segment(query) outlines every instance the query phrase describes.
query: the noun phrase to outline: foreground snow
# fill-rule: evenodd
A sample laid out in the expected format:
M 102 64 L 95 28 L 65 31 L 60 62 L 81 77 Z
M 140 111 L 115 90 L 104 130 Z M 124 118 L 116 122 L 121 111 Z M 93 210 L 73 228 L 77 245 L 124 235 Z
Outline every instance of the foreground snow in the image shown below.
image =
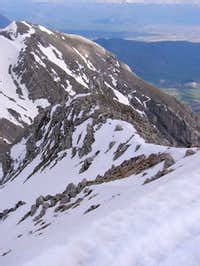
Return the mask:
M 199 224 L 200 214 L 199 210 L 200 206 L 199 200 L 200 194 L 200 170 L 197 166 L 200 158 L 200 152 L 190 157 L 180 159 L 173 168 L 177 170 L 147 185 L 142 185 L 146 177 L 139 176 L 132 176 L 126 179 L 105 184 L 93 186 L 93 198 L 89 200 L 84 200 L 79 207 L 55 217 L 54 212 L 50 209 L 45 217 L 46 223 L 52 223 L 42 233 L 29 234 L 30 230 L 36 230 L 38 226 L 34 227 L 30 219 L 16 227 L 16 223 L 20 214 L 25 213 L 22 209 L 18 211 L 4 223 L 0 225 L 1 236 L 3 240 L 0 245 L 0 253 L 12 250 L 7 256 L 0 257 L 1 265 L 6 266 L 38 266 L 47 265 L 51 266 L 72 265 L 96 266 L 119 265 L 150 265 L 155 266 L 162 265 L 189 265 L 194 266 L 199 264 L 200 256 L 198 250 L 200 242 L 200 228 Z M 99 208 L 85 215 L 82 214 L 93 204 L 100 204 Z M 160 166 L 149 170 L 147 176 L 156 172 Z M 24 235 L 20 239 L 16 236 L 20 234 Z

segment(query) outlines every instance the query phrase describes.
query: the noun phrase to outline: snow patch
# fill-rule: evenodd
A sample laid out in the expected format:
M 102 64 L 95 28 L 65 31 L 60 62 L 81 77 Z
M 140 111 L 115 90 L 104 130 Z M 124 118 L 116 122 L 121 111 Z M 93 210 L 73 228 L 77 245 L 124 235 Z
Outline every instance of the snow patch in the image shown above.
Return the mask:
M 50 45 L 47 47 L 45 47 L 40 44 L 39 43 L 39 48 L 42 52 L 47 58 L 49 60 L 53 63 L 55 64 L 63 70 L 67 74 L 75 79 L 77 83 L 78 83 L 82 86 L 88 88 L 88 86 L 80 75 L 77 75 L 72 72 L 68 67 L 66 64 L 62 54 L 59 50 L 54 47 L 55 46 Z
M 43 26 L 39 25 L 38 28 L 42 31 L 50 35 L 53 34 L 55 34 L 50 30 L 48 29 Z

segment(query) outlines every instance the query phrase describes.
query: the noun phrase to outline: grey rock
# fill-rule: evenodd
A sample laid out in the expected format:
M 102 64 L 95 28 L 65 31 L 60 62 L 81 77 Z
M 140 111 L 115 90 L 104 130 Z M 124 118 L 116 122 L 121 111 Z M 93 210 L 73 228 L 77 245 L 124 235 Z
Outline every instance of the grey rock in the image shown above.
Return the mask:
M 43 204 L 44 200 L 44 198 L 45 197 L 41 196 L 37 198 L 36 201 L 36 206 L 38 207 Z
M 84 179 L 77 185 L 77 193 L 80 193 L 87 185 L 87 181 L 88 180 Z
M 140 149 L 141 145 L 142 144 L 138 144 L 137 146 L 136 144 L 135 152 L 136 152 Z
M 34 216 L 38 208 L 35 204 L 31 206 L 31 214 L 29 215 Z
M 97 182 L 101 182 L 103 179 L 104 178 L 100 175 L 98 175 L 95 180 Z
M 92 163 L 93 159 L 94 158 L 89 158 L 85 159 L 79 172 L 80 174 L 88 170 Z
M 116 160 L 123 155 L 130 146 L 129 144 L 120 144 L 117 149 L 114 155 L 113 160 Z
M 86 187 L 83 192 L 85 194 L 87 194 L 89 192 L 90 188 L 88 187 Z
M 123 131 L 123 127 L 119 124 L 117 126 L 116 124 L 115 131 Z
M 55 198 L 51 198 L 53 199 L 50 199 L 50 207 L 54 207 L 56 205 L 57 201 Z
M 106 153 L 112 149 L 116 143 L 116 141 L 113 141 L 109 143 L 109 146 L 106 152 Z
M 49 208 L 50 204 L 47 202 L 45 202 L 42 204 L 42 208 L 47 209 Z
M 66 187 L 65 193 L 68 194 L 69 197 L 72 198 L 70 197 L 75 197 L 77 195 L 77 191 L 76 187 L 73 183 L 69 183 L 71 184 L 68 184 L 67 189 Z
M 65 196 L 61 193 L 59 193 L 55 195 L 54 198 L 55 201 L 59 201 Z
M 77 151 L 76 147 L 73 147 L 72 152 L 72 158 L 74 158 L 76 156 L 77 152 Z
M 47 209 L 43 207 L 39 214 L 39 215 L 34 218 L 34 221 L 37 221 L 42 218 L 45 214 Z
M 72 198 L 76 197 L 77 193 L 77 190 L 75 189 L 70 191 L 69 190 L 68 194 L 70 198 Z
M 94 131 L 93 127 L 89 124 L 87 126 L 87 133 L 85 138 L 83 142 L 83 146 L 79 149 L 79 157 L 81 158 L 85 155 L 89 154 L 91 152 L 92 148 L 93 147 L 91 147 L 95 140 L 94 137 Z
M 83 213 L 86 214 L 98 208 L 99 206 L 100 208 L 100 204 L 96 204 L 98 205 L 92 205 L 88 208 L 90 209 L 88 209 Z
M 70 201 L 70 197 L 67 195 L 66 195 L 60 200 L 60 204 L 63 204 L 61 205 L 68 203 Z
M 48 201 L 52 199 L 52 196 L 50 195 L 48 195 L 44 197 L 44 201 Z
M 191 156 L 195 154 L 196 152 L 193 150 L 192 149 L 188 149 L 185 154 L 185 157 Z
M 173 158 L 169 153 L 168 155 L 167 153 L 166 158 L 164 162 L 164 169 L 166 169 L 170 167 L 175 164 L 175 160 Z
M 76 189 L 76 187 L 73 183 L 69 183 L 66 188 L 65 191 L 67 193 L 71 191 L 72 190 Z

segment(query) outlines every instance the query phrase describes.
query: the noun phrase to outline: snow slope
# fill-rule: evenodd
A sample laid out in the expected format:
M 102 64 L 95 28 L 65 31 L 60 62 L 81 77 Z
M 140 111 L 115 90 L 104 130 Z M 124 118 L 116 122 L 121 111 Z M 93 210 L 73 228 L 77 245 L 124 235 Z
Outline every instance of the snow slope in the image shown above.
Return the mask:
M 6 28 L 2 31 L 10 35 L 12 39 L 6 38 L 2 35 L 0 35 L 0 46 L 2 51 L 0 63 L 0 118 L 5 118 L 17 125 L 23 127 L 23 122 L 28 124 L 32 124 L 32 120 L 38 113 L 38 106 L 45 107 L 49 105 L 49 104 L 45 98 L 42 102 L 41 100 L 33 102 L 33 101 L 29 99 L 29 94 L 27 89 L 24 84 L 21 84 L 21 80 L 13 74 L 14 75 L 9 75 L 9 68 L 13 67 L 17 64 L 20 59 L 19 56 L 22 51 L 26 49 L 26 45 L 25 42 L 28 37 L 29 39 L 31 35 L 34 34 L 34 30 L 27 24 L 30 29 L 28 33 L 21 35 L 17 33 L 17 26 L 15 22 L 13 22 Z M 17 121 L 15 117 L 9 112 L 9 109 L 15 110 L 20 116 L 21 122 Z M 16 91 L 16 85 L 15 80 L 21 86 L 23 95 L 21 97 Z
M 92 187 L 91 199 L 85 198 L 79 207 L 56 216 L 51 208 L 45 216 L 46 224 L 52 223 L 46 229 L 31 234 L 30 231 L 36 231 L 39 226 L 34 227 L 30 219 L 17 226 L 18 218 L 27 207 L 24 207 L 8 218 L 7 222 L 1 222 L 0 230 L 3 241 L 0 245 L 0 253 L 12 250 L 9 254 L 0 258 L 2 265 L 30 266 L 35 265 L 40 266 L 46 264 L 50 266 L 65 265 L 85 265 L 89 266 L 108 265 L 150 265 L 154 266 L 161 265 L 189 265 L 193 266 L 198 265 L 200 259 L 198 250 L 200 229 L 199 224 L 199 190 L 200 182 L 199 177 L 200 171 L 197 167 L 200 156 L 198 152 L 191 157 L 179 159 L 174 167 L 175 171 L 158 180 L 146 185 L 142 185 L 147 176 L 151 175 L 158 169 L 150 169 L 145 177 L 140 175 Z M 100 207 L 90 213 L 84 214 L 88 207 L 100 203 Z
M 185 157 L 186 148 L 171 148 L 147 143 L 138 135 L 133 126 L 123 121 L 117 120 L 108 120 L 95 134 L 95 139 L 90 156 L 100 149 L 101 153 L 96 157 L 92 165 L 87 171 L 79 175 L 80 159 L 76 157 L 72 159 L 70 153 L 55 166 L 51 170 L 51 165 L 41 172 L 37 172 L 28 181 L 24 183 L 27 177 L 40 160 L 39 156 L 34 159 L 32 163 L 25 168 L 17 178 L 1 187 L 0 193 L 1 209 L 10 208 L 21 199 L 27 203 L 18 209 L 4 220 L 0 221 L 0 232 L 2 240 L 0 244 L 0 264 L 4 266 L 38 266 L 46 264 L 50 266 L 67 265 L 77 266 L 124 265 L 151 266 L 164 265 L 198 265 L 199 256 L 196 248 L 199 241 L 198 235 L 200 231 L 198 221 L 200 217 L 199 210 L 199 190 L 200 182 L 199 178 L 200 170 L 196 167 L 200 158 L 200 151 L 191 157 Z M 149 154 L 167 152 L 171 154 L 176 162 L 172 167 L 174 171 L 149 184 L 143 185 L 145 180 L 152 177 L 163 168 L 163 162 L 140 173 L 121 180 L 91 186 L 92 193 L 85 197 L 83 192 L 70 201 L 75 203 L 78 198 L 84 198 L 79 205 L 62 213 L 56 212 L 54 208 L 48 209 L 43 219 L 43 228 L 30 217 L 18 225 L 19 220 L 30 208 L 38 196 L 59 193 L 71 182 L 77 183 L 83 178 L 94 179 L 98 174 L 102 174 L 114 164 L 119 165 L 125 160 L 141 154 Z M 113 157 L 116 147 L 121 143 L 127 142 L 129 138 L 131 147 L 120 157 L 114 162 Z M 19 145 L 14 146 L 11 153 L 14 158 L 21 158 L 25 152 L 24 139 Z M 91 121 L 87 121 L 75 130 L 73 142 L 77 143 L 78 136 L 84 133 L 87 125 Z M 116 141 L 116 145 L 105 155 L 109 145 L 112 140 Z M 85 214 L 90 207 L 98 205 L 99 207 Z M 114 131 L 119 124 L 123 130 Z M 137 144 L 142 146 L 135 152 Z M 81 138 L 79 144 L 81 147 Z
M 25 134 L 0 157 L 0 266 L 7 266 L 111 266 L 194 266 L 199 265 L 198 247 L 200 240 L 199 235 L 200 231 L 199 222 L 200 171 L 198 167 L 200 152 L 198 148 L 178 148 L 166 146 L 171 143 L 190 146 L 199 142 L 198 120 L 187 108 L 136 77 L 111 54 L 99 46 L 81 37 L 56 33 L 41 26 L 36 26 L 23 22 L 17 24 L 14 22 L 0 34 L 0 47 L 6 51 L 0 62 L 0 117 L 20 127 L 27 125 Z M 3 137 L 8 128 L 1 133 Z M 85 182 L 84 188 L 79 186 Z M 17 112 L 18 116 L 11 109 Z

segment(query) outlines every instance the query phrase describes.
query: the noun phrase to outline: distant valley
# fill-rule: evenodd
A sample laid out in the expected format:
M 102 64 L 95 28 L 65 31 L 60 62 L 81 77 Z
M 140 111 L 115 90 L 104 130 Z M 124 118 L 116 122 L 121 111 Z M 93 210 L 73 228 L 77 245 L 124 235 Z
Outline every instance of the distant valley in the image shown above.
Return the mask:
M 200 43 L 182 42 L 142 42 L 119 39 L 98 39 L 97 42 L 98 43 L 118 56 L 120 60 L 121 60 L 128 64 L 136 74 L 151 83 L 166 91 L 166 92 L 191 105 L 194 111 L 199 112 L 200 110 Z

